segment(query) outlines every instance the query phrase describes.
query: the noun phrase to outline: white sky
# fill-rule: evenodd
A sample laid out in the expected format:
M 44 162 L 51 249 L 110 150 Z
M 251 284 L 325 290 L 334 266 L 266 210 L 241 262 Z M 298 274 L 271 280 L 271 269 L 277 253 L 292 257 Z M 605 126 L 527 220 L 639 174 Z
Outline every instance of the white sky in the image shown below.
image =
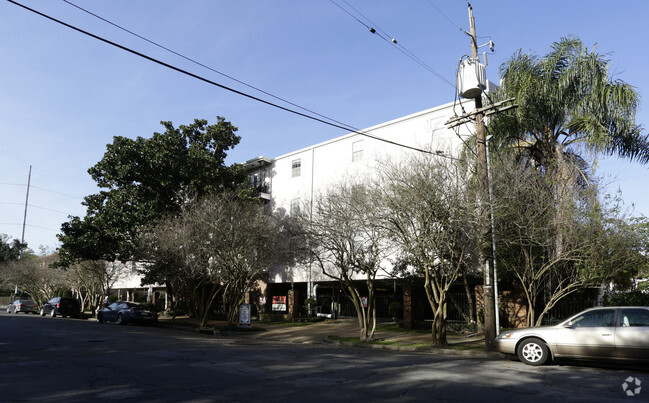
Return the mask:
M 228 163 L 239 162 L 261 155 L 272 157 L 342 135 L 346 132 L 281 111 L 177 73 L 62 26 L 2 0 L 0 12 L 0 232 L 20 239 L 29 166 L 33 165 L 25 239 L 32 249 L 57 247 L 56 234 L 69 215 L 85 216 L 81 198 L 98 190 L 86 171 L 101 159 L 113 136 L 148 137 L 161 129 L 160 121 L 171 121 L 177 126 L 201 117 L 214 123 L 218 114 L 238 126 L 242 141 L 229 155 Z M 367 24 L 386 32 L 438 74 L 431 73 L 371 32 L 330 0 L 299 1 L 295 0 L 183 0 L 116 0 L 108 1 L 70 0 L 76 4 L 108 20 L 223 73 L 319 113 L 360 129 L 452 101 L 455 68 L 461 56 L 469 52 L 468 23 L 467 2 L 432 0 L 387 1 L 377 0 L 334 0 L 353 14 L 352 6 L 373 22 Z M 472 0 L 480 45 L 494 40 L 496 53 L 489 54 L 488 79 L 498 83 L 498 68 L 518 49 L 543 56 L 561 36 L 576 35 L 588 46 L 610 55 L 614 76 L 633 85 L 644 98 L 649 91 L 648 62 L 645 28 L 649 1 L 519 1 Z M 25 0 L 21 3 L 88 31 L 217 82 L 271 101 L 274 99 L 156 47 L 82 11 L 61 0 Z M 648 167 L 613 159 L 601 160 L 599 173 L 609 177 L 611 193 L 620 189 L 625 200 L 638 214 L 649 215 L 645 177 Z M 649 126 L 648 110 L 644 105 L 636 119 L 640 125 Z

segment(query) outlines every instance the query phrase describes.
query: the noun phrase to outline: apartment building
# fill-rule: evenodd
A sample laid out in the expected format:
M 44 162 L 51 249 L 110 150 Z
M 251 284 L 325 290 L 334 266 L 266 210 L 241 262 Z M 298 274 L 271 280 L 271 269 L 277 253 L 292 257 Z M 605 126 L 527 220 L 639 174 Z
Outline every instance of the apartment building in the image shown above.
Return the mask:
M 351 133 L 273 158 L 262 156 L 245 161 L 251 182 L 258 191 L 261 198 L 267 201 L 273 210 L 282 210 L 289 215 L 301 208 L 308 208 L 310 202 L 326 191 L 327 187 L 346 180 L 371 179 L 377 170 L 377 165 L 387 160 L 398 161 L 413 153 L 419 153 L 424 150 L 447 155 L 457 155 L 466 139 L 471 135 L 469 127 L 465 125 L 450 130 L 445 124 L 448 119 L 463 112 L 459 103 L 449 103 L 363 129 L 360 133 Z M 335 315 L 336 309 L 345 315 L 345 302 L 338 284 L 322 274 L 315 265 L 302 264 L 292 267 L 276 267 L 271 269 L 259 296 L 261 311 L 269 309 L 274 312 L 286 312 L 292 295 L 296 301 L 302 301 L 308 297 L 317 298 L 320 314 Z M 377 301 L 387 306 L 390 300 L 400 300 L 400 291 L 396 282 L 384 277 L 378 279 L 379 284 Z

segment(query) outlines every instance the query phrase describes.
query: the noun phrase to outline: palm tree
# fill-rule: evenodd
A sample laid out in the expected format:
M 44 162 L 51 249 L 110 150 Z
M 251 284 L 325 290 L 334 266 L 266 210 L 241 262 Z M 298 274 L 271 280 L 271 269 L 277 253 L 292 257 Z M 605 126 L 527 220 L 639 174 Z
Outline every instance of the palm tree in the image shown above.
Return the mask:
M 578 38 L 562 38 L 559 42 L 555 42 L 550 53 L 541 59 L 518 51 L 499 69 L 502 80 L 501 87 L 495 96 L 499 99 L 516 98 L 516 103 L 520 105 L 511 116 L 499 115 L 490 125 L 490 131 L 502 141 L 522 148 L 530 159 L 549 176 L 555 180 L 561 163 L 566 162 L 581 170 L 586 167 L 578 154 L 580 150 L 609 155 L 615 155 L 644 163 L 649 162 L 649 143 L 640 126 L 635 124 L 635 115 L 639 105 L 639 96 L 632 86 L 620 80 L 614 80 L 609 74 L 609 60 L 604 56 L 585 48 Z
M 487 127 L 497 146 L 519 149 L 518 155 L 544 178 L 553 212 L 553 229 L 547 233 L 551 240 L 543 254 L 551 261 L 570 252 L 568 229 L 580 219 L 574 216 L 578 204 L 594 202 L 579 190 L 590 186 L 589 171 L 590 165 L 583 156 L 587 153 L 592 154 L 615 155 L 645 164 L 649 161 L 649 142 L 641 127 L 635 123 L 635 115 L 639 105 L 639 96 L 631 85 L 611 77 L 608 57 L 586 49 L 580 39 L 569 37 L 553 43 L 550 53 L 541 58 L 518 51 L 500 68 L 501 86 L 492 98 L 494 102 L 514 97 L 519 107 L 511 114 L 498 114 Z M 561 270 L 572 271 L 571 262 L 566 262 Z M 550 288 L 553 276 L 548 274 L 546 279 Z

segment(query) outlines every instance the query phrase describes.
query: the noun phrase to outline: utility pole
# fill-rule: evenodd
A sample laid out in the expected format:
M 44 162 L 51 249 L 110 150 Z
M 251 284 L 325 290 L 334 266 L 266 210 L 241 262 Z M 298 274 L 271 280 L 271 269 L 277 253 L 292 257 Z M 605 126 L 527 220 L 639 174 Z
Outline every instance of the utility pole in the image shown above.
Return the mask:
M 26 221 L 28 205 L 29 193 L 30 188 L 31 176 L 32 167 L 30 164 L 29 169 L 27 188 L 25 204 L 24 210 L 24 214 L 22 227 L 21 244 L 19 254 L 19 260 L 22 260 L 23 254 L 23 249 L 22 244 L 24 244 L 24 240 Z
M 484 276 L 483 285 L 485 346 L 487 350 L 495 350 L 494 341 L 497 335 L 497 331 L 495 323 L 495 300 L 493 282 L 494 274 L 491 259 L 490 241 L 491 235 L 489 230 L 484 235 L 482 245 L 482 252 Z M 481 111 L 482 107 L 482 95 L 480 94 L 475 100 L 475 106 L 477 113 L 475 113 L 478 166 L 478 171 L 479 189 L 483 216 L 487 214 L 486 203 L 489 193 L 489 180 L 487 166 L 487 158 L 485 132 L 484 115 Z M 468 2 L 468 8 L 470 23 L 470 38 L 471 56 L 476 62 L 478 59 L 478 48 L 475 22 L 472 7 Z

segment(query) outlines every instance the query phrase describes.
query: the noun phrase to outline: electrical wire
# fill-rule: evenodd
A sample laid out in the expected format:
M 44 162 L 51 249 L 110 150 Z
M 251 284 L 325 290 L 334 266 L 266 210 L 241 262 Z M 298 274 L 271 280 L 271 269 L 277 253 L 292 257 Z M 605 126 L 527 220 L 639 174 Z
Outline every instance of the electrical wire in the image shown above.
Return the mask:
M 217 70 L 194 59 L 186 56 L 180 53 L 160 44 L 145 37 L 121 26 L 105 18 L 82 7 L 67 0 L 61 0 L 66 3 L 84 12 L 109 24 L 151 44 L 186 60 L 245 86 L 278 100 L 307 112 L 344 126 L 345 124 L 297 104 L 275 95 L 262 89 L 247 83 L 232 76 Z
M 37 209 L 44 210 L 57 213 L 68 215 L 75 215 L 71 213 L 58 210 L 44 207 L 36 205 L 28 204 L 28 207 L 36 208 Z
M 455 85 L 448 80 L 442 75 L 406 48 L 401 44 L 395 38 L 388 34 L 357 9 L 350 4 L 345 0 L 341 0 L 370 24 L 369 25 L 359 19 L 349 11 L 333 0 L 329 1 L 342 10 L 368 29 L 371 33 L 376 35 L 386 42 L 395 46 L 397 50 L 446 83 L 455 89 Z
M 105 43 L 175 71 L 220 88 L 279 109 L 300 116 L 337 128 L 390 144 L 420 152 L 430 154 L 436 154 L 431 151 L 403 144 L 376 136 L 370 134 L 347 125 L 341 125 L 329 122 L 317 117 L 311 116 L 306 114 L 274 103 L 246 93 L 221 84 L 196 74 L 172 65 L 122 45 L 86 31 L 48 15 L 24 5 L 13 0 L 6 0 L 11 3 L 59 24 Z
M 453 21 L 436 6 L 431 0 L 427 0 L 428 4 L 431 6 L 438 12 L 448 21 L 454 26 L 460 30 L 460 31 L 464 32 L 465 30 L 458 25 Z
M 34 189 L 36 189 L 64 196 L 77 199 L 83 200 L 85 198 L 77 196 L 64 193 L 40 187 L 32 185 L 30 187 Z

